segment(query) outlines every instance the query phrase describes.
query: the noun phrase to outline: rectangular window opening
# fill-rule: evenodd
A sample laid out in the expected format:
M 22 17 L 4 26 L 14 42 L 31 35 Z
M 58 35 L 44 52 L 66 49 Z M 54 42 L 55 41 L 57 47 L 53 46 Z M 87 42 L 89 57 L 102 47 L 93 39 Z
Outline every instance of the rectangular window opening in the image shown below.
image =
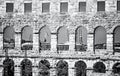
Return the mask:
M 98 1 L 97 4 L 97 11 L 105 11 L 105 1 Z
M 60 5 L 60 11 L 61 13 L 65 13 L 68 12 L 68 2 L 61 2 Z
M 24 13 L 27 13 L 32 12 L 32 3 L 24 3 Z
M 120 1 L 117 1 L 117 11 L 120 11 Z
M 14 6 L 14 4 L 12 3 L 6 3 L 6 12 L 13 12 Z
M 79 2 L 79 12 L 86 12 L 86 2 Z
M 50 3 L 42 3 L 42 12 L 44 13 L 47 12 L 45 13 L 50 12 Z

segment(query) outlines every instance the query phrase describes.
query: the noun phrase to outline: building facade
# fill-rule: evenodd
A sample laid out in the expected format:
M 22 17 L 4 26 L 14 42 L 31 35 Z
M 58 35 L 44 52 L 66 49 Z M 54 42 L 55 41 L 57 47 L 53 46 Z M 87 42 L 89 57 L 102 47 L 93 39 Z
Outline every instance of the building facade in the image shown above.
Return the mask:
M 0 76 L 115 76 L 120 75 L 120 0 L 0 0 Z

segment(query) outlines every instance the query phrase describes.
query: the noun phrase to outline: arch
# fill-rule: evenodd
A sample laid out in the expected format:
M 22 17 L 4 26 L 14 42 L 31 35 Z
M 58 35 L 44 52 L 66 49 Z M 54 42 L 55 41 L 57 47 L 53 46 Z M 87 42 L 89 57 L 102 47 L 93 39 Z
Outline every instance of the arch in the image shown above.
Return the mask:
M 68 63 L 65 61 L 62 60 L 58 62 L 56 66 L 57 70 L 57 76 L 68 76 Z
M 106 33 L 107 35 L 106 30 L 104 27 L 100 26 L 99 26 L 95 28 L 94 33 L 94 49 L 106 49 Z
M 4 68 L 3 71 L 3 76 L 14 76 L 14 61 L 11 59 L 8 58 L 4 60 L 3 63 Z
M 76 51 L 86 51 L 87 47 L 87 29 L 85 27 L 81 26 L 77 28 L 75 32 L 75 47 Z
M 39 49 L 42 50 L 50 50 L 51 37 L 51 33 L 49 27 L 48 26 L 44 26 L 40 29 L 39 34 Z
M 22 45 L 21 49 L 24 50 L 32 50 L 33 46 L 32 42 L 33 44 L 33 30 L 30 26 L 26 26 L 24 27 L 23 27 L 21 31 L 22 32 L 21 36 L 22 34 L 21 39 L 21 45 Z
M 112 68 L 113 70 L 111 71 L 115 74 L 119 74 L 120 76 L 120 62 L 116 63 L 115 63 Z
M 40 68 L 39 75 L 42 76 L 50 76 L 50 70 L 49 72 L 50 68 L 50 64 L 49 61 L 45 60 L 41 60 L 39 63 L 39 70 Z
M 86 76 L 86 70 L 87 66 L 85 62 L 83 61 L 79 61 L 75 63 L 76 72 L 76 76 Z
M 57 50 L 69 50 L 69 44 L 68 46 L 69 38 L 69 34 L 67 28 L 64 26 L 60 27 L 57 31 Z
M 118 26 L 114 29 L 113 34 L 113 48 L 114 52 L 120 52 L 120 26 Z
M 4 28 L 3 33 L 3 48 L 6 49 L 4 48 L 8 48 L 11 49 L 9 48 L 14 49 L 15 45 L 15 35 L 14 37 L 15 33 L 14 28 L 11 26 L 6 26 L 8 27 Z
M 106 71 L 106 67 L 103 62 L 99 62 L 95 63 L 93 67 L 95 73 L 96 72 L 101 73 L 105 73 Z
M 24 59 L 21 63 L 21 76 L 32 76 L 32 62 L 30 60 L 26 59 Z

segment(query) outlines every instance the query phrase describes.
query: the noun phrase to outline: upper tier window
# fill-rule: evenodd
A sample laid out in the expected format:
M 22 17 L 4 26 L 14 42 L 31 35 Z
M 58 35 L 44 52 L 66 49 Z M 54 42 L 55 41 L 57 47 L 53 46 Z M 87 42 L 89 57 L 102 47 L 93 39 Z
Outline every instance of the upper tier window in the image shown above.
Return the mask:
M 12 3 L 6 3 L 6 12 L 13 12 L 14 6 L 14 4 Z
M 105 11 L 105 1 L 98 1 L 97 4 L 97 11 Z

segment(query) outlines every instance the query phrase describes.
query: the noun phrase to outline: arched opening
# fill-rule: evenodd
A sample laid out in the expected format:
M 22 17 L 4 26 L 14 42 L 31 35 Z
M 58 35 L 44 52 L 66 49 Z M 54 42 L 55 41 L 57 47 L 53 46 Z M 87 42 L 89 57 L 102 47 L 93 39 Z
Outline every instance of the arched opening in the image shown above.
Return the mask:
M 69 35 L 68 31 L 66 27 L 63 26 L 59 28 L 57 32 L 57 44 L 58 42 L 57 46 L 57 50 L 69 50 L 69 44 L 68 46 L 69 39 Z
M 14 61 L 11 59 L 8 58 L 4 60 L 3 65 L 4 67 L 3 72 L 3 76 L 14 76 Z
M 24 50 L 32 50 L 33 46 L 33 31 L 31 27 L 27 26 L 26 26 L 24 27 L 23 27 L 22 32 L 21 36 L 22 34 L 21 39 L 21 45 L 22 45 L 21 49 Z
M 115 63 L 117 64 L 114 64 L 112 68 L 113 69 L 112 73 L 113 71 L 113 74 L 117 74 L 120 75 L 120 63 Z
M 68 76 L 68 63 L 66 61 L 62 61 L 62 60 L 58 62 L 56 66 L 57 70 L 57 76 Z
M 82 27 L 78 27 L 75 32 L 75 37 L 76 35 L 75 40 L 75 47 L 76 51 L 86 51 L 87 47 L 87 29 L 86 28 L 81 26 Z
M 120 52 L 120 26 L 118 26 L 114 29 L 113 34 L 113 46 L 114 52 Z
M 106 31 L 104 27 L 100 26 L 99 25 L 96 29 L 95 27 L 94 34 L 94 49 L 106 49 Z
M 39 74 L 41 76 L 50 76 L 50 70 L 49 72 L 50 68 L 50 63 L 46 60 L 41 60 L 39 63 L 39 71 L 40 69 Z
M 30 60 L 26 59 L 24 59 L 21 63 L 21 76 L 32 76 L 32 62 Z
M 14 38 L 15 32 L 12 26 L 8 26 L 4 29 L 3 40 L 3 48 L 6 49 L 4 48 L 14 49 L 15 45 L 15 36 Z
M 39 32 L 39 49 L 42 50 L 50 50 L 51 37 L 51 33 L 49 27 L 47 26 L 45 26 L 41 28 Z
M 95 73 L 96 72 L 101 73 L 105 73 L 106 71 L 106 67 L 103 62 L 99 62 L 95 63 L 93 67 Z
M 87 69 L 86 63 L 82 61 L 79 61 L 75 63 L 76 72 L 76 76 L 86 76 L 86 67 Z

